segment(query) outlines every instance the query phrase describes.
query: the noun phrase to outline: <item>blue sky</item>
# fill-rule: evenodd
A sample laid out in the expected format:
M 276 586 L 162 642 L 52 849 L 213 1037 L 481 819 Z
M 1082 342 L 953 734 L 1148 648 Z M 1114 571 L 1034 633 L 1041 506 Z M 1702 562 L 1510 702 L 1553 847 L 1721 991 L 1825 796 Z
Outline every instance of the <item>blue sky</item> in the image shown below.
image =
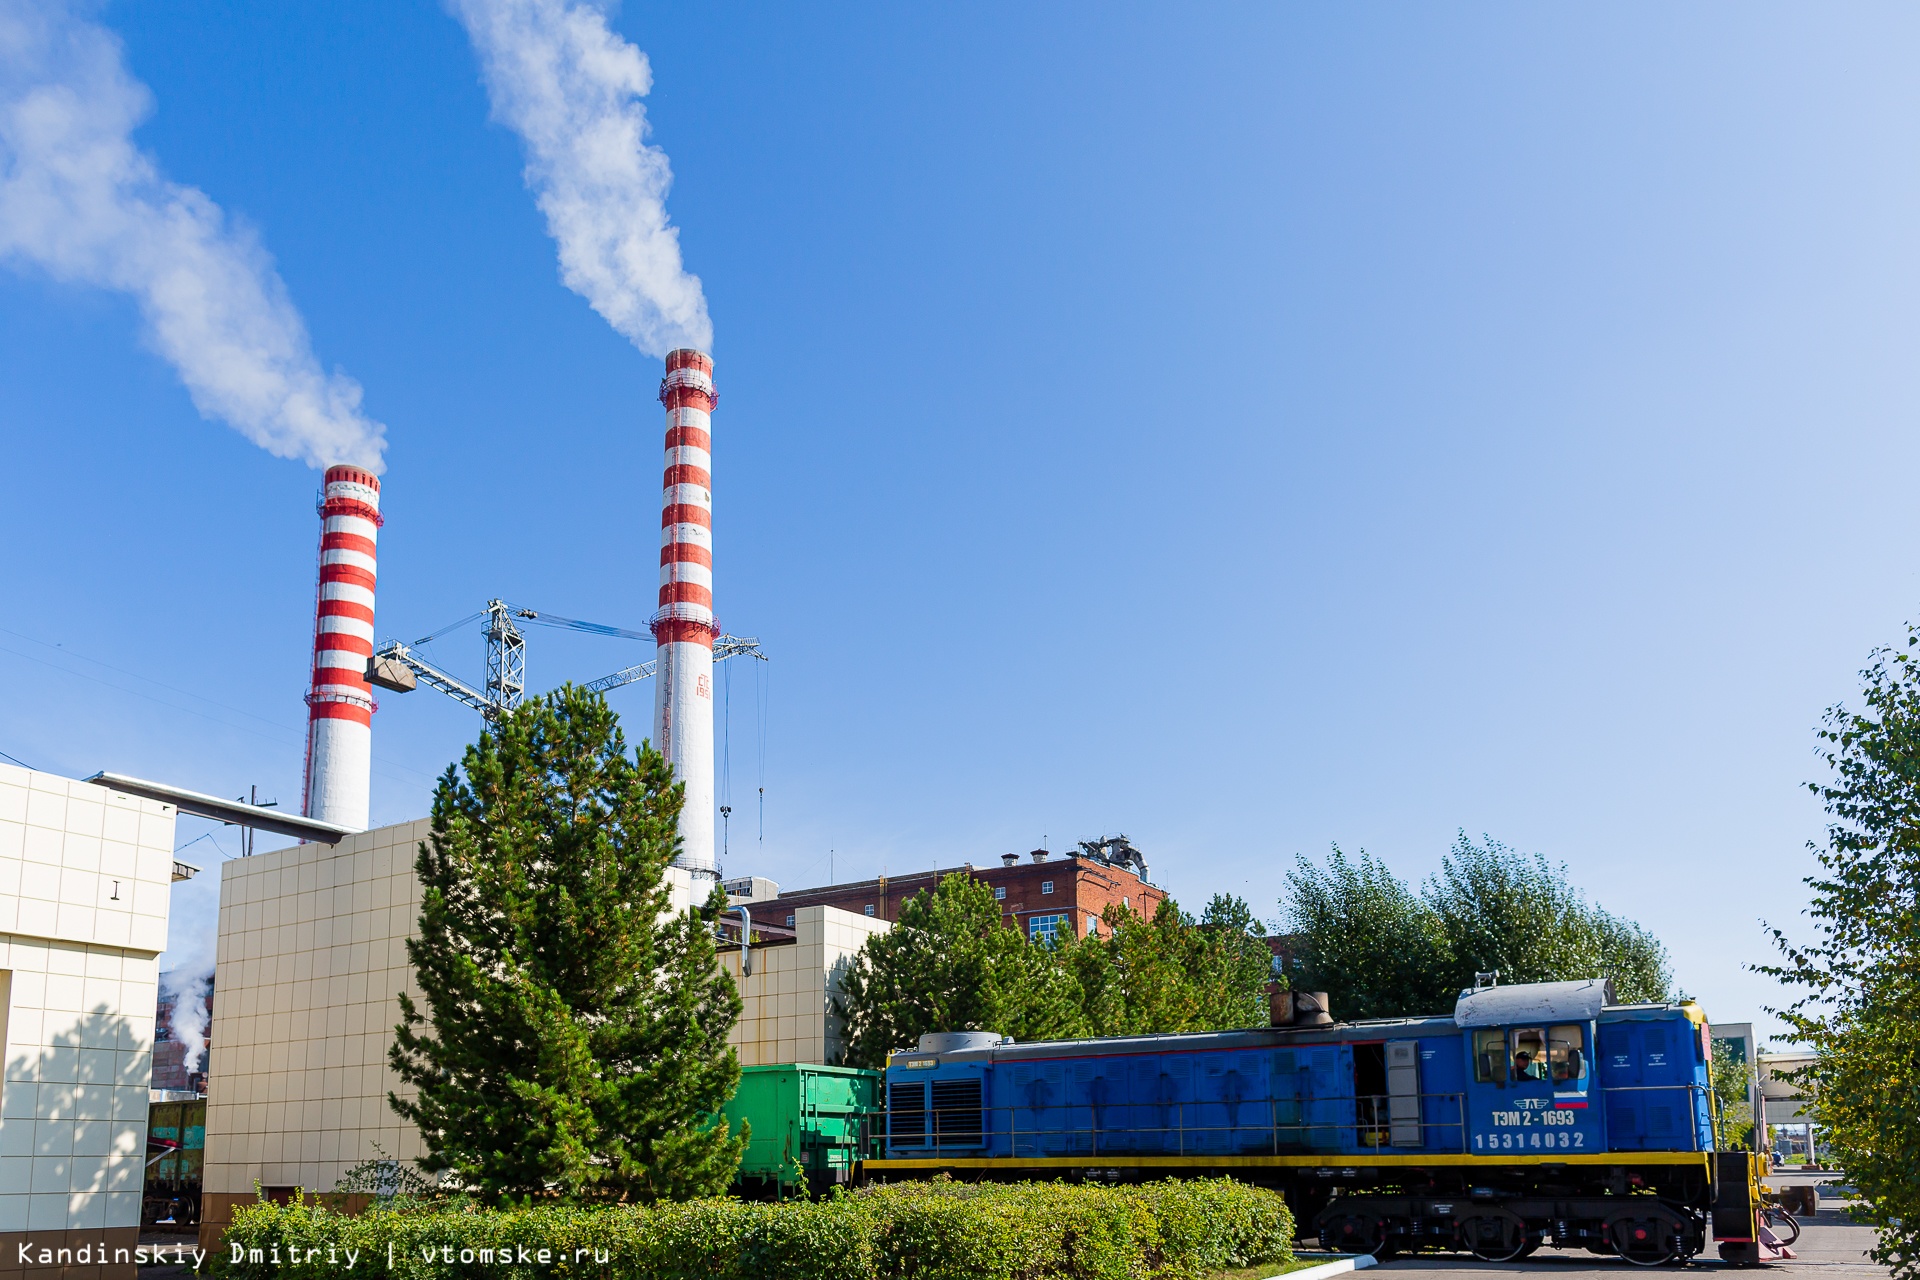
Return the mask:
M 731 873 L 814 882 L 910 870 L 1126 831 L 1183 903 L 1231 890 L 1271 917 L 1295 855 L 1367 848 L 1413 880 L 1433 872 L 1458 828 L 1565 861 L 1588 894 L 1666 940 L 1682 986 L 1730 1022 L 1778 997 L 1742 964 L 1767 957 L 1761 919 L 1793 925 L 1821 814 L 1802 784 L 1821 775 L 1812 727 L 1916 610 L 1914 446 L 1920 18 L 1890 6 L 1362 7 L 727 7 L 627 5 L 615 23 L 653 59 L 649 117 L 677 175 L 668 207 L 715 318 L 717 607 L 728 630 L 760 636 L 773 661 L 731 671 Z M 158 107 L 137 138 L 165 168 L 259 230 L 327 367 L 351 374 L 388 433 L 379 633 L 412 639 L 500 597 L 573 616 L 639 627 L 653 608 L 660 416 L 651 361 L 564 288 L 512 134 L 493 122 L 463 30 L 434 4 L 255 5 L 179 2 L 103 9 Z M 200 417 L 123 297 L 18 271 L 0 273 L 0 580 L 8 682 L 0 752 L 76 777 L 102 768 L 298 803 L 319 475 Z M 478 718 L 426 691 L 385 698 L 375 722 L 374 820 L 414 818 Z M 528 674 L 538 688 L 650 657 L 644 646 L 533 631 Z M 211 929 L 211 876 L 178 892 L 177 950 Z M 478 678 L 482 642 L 472 630 L 435 644 L 444 663 Z M 635 739 L 646 732 L 650 689 L 615 695 Z M 188 855 L 211 867 L 238 842 L 217 828 Z

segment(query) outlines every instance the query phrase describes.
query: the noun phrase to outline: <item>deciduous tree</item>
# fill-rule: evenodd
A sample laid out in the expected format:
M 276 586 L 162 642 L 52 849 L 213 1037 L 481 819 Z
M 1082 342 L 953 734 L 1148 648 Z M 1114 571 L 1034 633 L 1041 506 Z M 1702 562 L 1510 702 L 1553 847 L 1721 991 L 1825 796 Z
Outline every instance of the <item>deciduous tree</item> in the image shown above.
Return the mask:
M 1830 816 L 1824 846 L 1811 846 L 1819 870 L 1807 879 L 1813 938 L 1796 943 L 1774 930 L 1783 961 L 1760 969 L 1799 988 L 1800 997 L 1782 1013 L 1795 1038 L 1819 1055 L 1801 1077 L 1807 1113 L 1864 1203 L 1855 1215 L 1879 1228 L 1873 1256 L 1902 1280 L 1920 1276 L 1920 1029 L 1920 672 L 1915 661 L 1920 632 L 1910 625 L 1906 648 L 1877 651 L 1863 675 L 1862 710 L 1833 706 L 1819 731 L 1832 777 L 1810 785 Z
M 1725 1055 L 1717 1055 L 1710 1066 L 1710 1083 L 1714 1094 L 1718 1121 L 1717 1139 L 1728 1149 L 1753 1149 L 1753 1110 L 1750 1098 L 1750 1066 Z
M 922 1033 L 984 1029 L 1020 1039 L 1052 1039 L 1084 1032 L 1074 988 L 1049 948 L 1031 945 L 1019 931 L 1003 925 L 1001 907 L 986 884 L 960 872 L 945 876 L 932 892 L 922 891 L 904 902 L 893 928 L 868 940 L 844 974 L 836 1007 L 844 1040 L 843 1062 L 878 1069 L 893 1050 L 913 1047 Z
M 1327 992 L 1334 1016 L 1345 1019 L 1431 1013 L 1449 1010 L 1459 989 L 1457 971 L 1438 914 L 1414 890 L 1364 850 L 1352 860 L 1336 845 L 1324 866 L 1316 866 L 1302 856 L 1288 876 L 1288 897 L 1280 904 L 1294 954 L 1293 986 L 1298 989 Z
M 1478 973 L 1498 973 L 1502 983 L 1611 978 L 1621 1001 L 1661 1001 L 1673 998 L 1665 948 L 1642 927 L 1590 904 L 1568 881 L 1566 866 L 1515 851 L 1488 837 L 1476 844 L 1461 832 L 1438 873 L 1418 893 L 1365 851 L 1351 860 L 1336 846 L 1323 868 L 1301 858 L 1281 907 L 1297 964 L 1293 986 L 1328 992 L 1336 1017 L 1415 1016 L 1448 1012 Z
M 1087 1026 L 1096 1035 L 1153 1034 L 1259 1026 L 1268 1022 L 1266 991 L 1271 974 L 1271 952 L 1265 941 L 1265 932 L 1243 899 L 1215 894 L 1198 921 L 1187 916 L 1172 899 L 1163 899 L 1149 919 L 1116 904 L 1108 907 L 1101 919 L 1106 933 L 1077 940 L 1061 957 L 1076 979 Z
M 1077 939 L 1066 933 L 1036 943 L 1003 923 L 1002 909 L 986 884 L 958 872 L 905 903 L 893 929 L 868 940 L 843 978 L 837 1011 L 843 1022 L 847 1065 L 880 1067 L 889 1052 L 914 1046 L 922 1033 L 985 1029 L 1026 1041 L 1082 1036 L 1189 1031 L 1265 1024 L 1269 954 L 1258 923 L 1238 898 L 1216 897 L 1198 922 L 1167 900 L 1148 919 L 1117 905 L 1106 910 L 1103 935 Z
M 1503 983 L 1556 981 L 1595 977 L 1611 978 L 1622 1002 L 1666 1001 L 1673 996 L 1664 948 L 1641 927 L 1588 904 L 1569 881 L 1566 864 L 1552 865 L 1542 854 L 1524 855 L 1487 836 L 1477 845 L 1462 831 L 1424 895 L 1438 916 L 1456 983 L 1470 984 L 1476 972 L 1498 972 Z

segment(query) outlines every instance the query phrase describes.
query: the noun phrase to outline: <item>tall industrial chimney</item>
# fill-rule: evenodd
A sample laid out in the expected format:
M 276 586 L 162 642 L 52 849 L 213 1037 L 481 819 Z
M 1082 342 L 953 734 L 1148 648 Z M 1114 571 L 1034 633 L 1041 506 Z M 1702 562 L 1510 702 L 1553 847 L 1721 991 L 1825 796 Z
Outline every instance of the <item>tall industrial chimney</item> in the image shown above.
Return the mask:
M 659 398 L 667 409 L 658 608 L 651 625 L 657 645 L 653 741 L 686 789 L 679 827 L 682 849 L 675 863 L 699 875 L 717 877 L 714 832 L 713 644 L 717 629 L 713 608 L 710 415 L 717 401 L 709 355 L 686 347 L 669 352 Z
M 328 468 L 320 509 L 322 527 L 312 683 L 307 699 L 310 708 L 304 815 L 356 830 L 367 829 L 369 810 L 372 695 L 364 672 L 373 651 L 377 535 L 381 524 L 378 478 L 361 468 L 341 465 Z

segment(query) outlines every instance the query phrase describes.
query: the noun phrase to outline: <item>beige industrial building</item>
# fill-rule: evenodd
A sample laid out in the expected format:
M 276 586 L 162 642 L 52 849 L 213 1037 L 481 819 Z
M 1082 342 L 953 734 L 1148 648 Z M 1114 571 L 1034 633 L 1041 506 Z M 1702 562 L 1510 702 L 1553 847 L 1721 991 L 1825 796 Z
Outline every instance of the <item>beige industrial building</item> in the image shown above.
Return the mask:
M 350 1167 L 375 1158 L 415 1159 L 424 1153 L 418 1133 L 392 1112 L 386 1095 L 409 1093 L 386 1063 L 403 990 L 419 998 L 404 948 L 418 917 L 420 894 L 413 861 L 430 824 L 424 819 L 347 836 L 335 844 L 309 843 L 222 864 L 213 1041 L 220 1048 L 210 1061 L 201 1234 L 206 1247 L 230 1224 L 234 1205 L 254 1200 L 257 1186 L 276 1197 L 301 1189 L 330 1191 Z M 793 929 L 770 929 L 777 941 L 751 947 L 746 977 L 738 948 L 722 952 L 722 961 L 739 982 L 745 1008 L 731 1038 L 743 1063 L 830 1061 L 840 1048 L 828 1011 L 842 972 L 864 940 L 888 923 L 819 905 L 798 911 Z M 693 903 L 696 883 L 687 871 L 669 867 L 676 911 Z
M 158 956 L 166 947 L 170 884 L 194 871 L 173 859 L 175 807 L 50 774 L 0 764 L 0 1033 L 5 1043 L 4 1087 L 0 1105 L 0 1275 L 23 1273 L 131 1277 L 140 1221 Z
M 743 1000 L 742 1015 L 730 1037 L 743 1066 L 779 1063 L 834 1063 L 843 1048 L 837 1023 L 830 1015 L 830 1003 L 851 960 L 868 938 L 892 927 L 889 922 L 817 904 L 794 911 L 793 940 L 749 948 L 750 972 L 742 979 L 742 954 L 737 948 L 723 951 L 720 959 L 735 979 Z

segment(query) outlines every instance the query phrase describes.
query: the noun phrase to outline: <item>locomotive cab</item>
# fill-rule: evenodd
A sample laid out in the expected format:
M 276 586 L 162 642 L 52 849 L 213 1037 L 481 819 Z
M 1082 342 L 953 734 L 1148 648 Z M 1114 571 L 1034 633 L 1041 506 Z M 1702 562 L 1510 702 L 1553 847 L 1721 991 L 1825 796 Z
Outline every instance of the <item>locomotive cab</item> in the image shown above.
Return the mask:
M 1456 1006 L 1455 1021 L 1463 1031 L 1462 1045 L 1469 1058 L 1468 1111 L 1471 1149 L 1475 1154 L 1593 1152 L 1606 1151 L 1604 1108 L 1591 1105 L 1595 1072 L 1591 1052 L 1601 1011 L 1612 999 L 1611 984 L 1602 979 L 1493 988 L 1463 994 Z

